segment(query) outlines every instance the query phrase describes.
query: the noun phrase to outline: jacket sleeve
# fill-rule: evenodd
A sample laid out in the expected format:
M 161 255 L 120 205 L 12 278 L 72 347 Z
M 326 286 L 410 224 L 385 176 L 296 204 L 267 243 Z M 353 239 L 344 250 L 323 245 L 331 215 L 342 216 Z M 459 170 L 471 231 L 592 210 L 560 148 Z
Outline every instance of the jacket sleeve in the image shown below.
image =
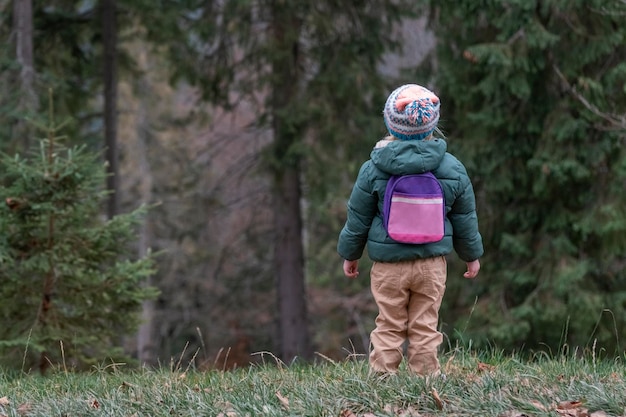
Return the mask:
M 482 238 L 479 232 L 475 198 L 473 187 L 464 167 L 461 166 L 462 173 L 459 192 L 454 202 L 448 215 L 453 227 L 453 242 L 454 248 L 460 258 L 464 261 L 469 262 L 480 258 L 484 253 Z
M 355 260 L 360 259 L 366 246 L 368 234 L 374 217 L 378 209 L 378 195 L 373 190 L 373 184 L 369 177 L 368 161 L 362 165 L 347 204 L 347 219 L 345 224 L 339 235 L 337 250 L 340 256 L 347 260 Z

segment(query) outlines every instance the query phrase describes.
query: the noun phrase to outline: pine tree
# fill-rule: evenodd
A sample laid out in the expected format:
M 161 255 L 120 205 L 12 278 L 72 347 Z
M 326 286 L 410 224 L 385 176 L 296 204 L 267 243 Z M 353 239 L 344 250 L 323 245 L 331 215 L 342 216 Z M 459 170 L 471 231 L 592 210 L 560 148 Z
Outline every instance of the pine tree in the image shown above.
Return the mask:
M 99 214 L 106 194 L 103 190 L 105 171 L 99 155 L 88 151 L 85 146 L 65 147 L 64 142 L 68 139 L 58 135 L 60 128 L 51 119 L 45 129 L 48 135 L 27 155 L 3 155 L 2 160 L 2 186 L 0 192 L 5 202 L 0 209 L 0 296 L 3 301 L 0 305 L 0 365 L 13 368 L 21 364 L 25 371 L 37 366 L 42 373 L 50 366 L 62 365 L 80 368 L 109 360 L 125 360 L 120 339 L 138 327 L 138 314 L 142 301 L 156 296 L 156 289 L 140 285 L 153 271 L 153 257 L 149 255 L 139 259 L 129 256 L 137 223 L 145 212 L 144 208 L 106 220 Z
M 624 152 L 626 101 L 626 7 L 622 1 L 595 0 L 583 2 L 552 0 L 485 2 L 466 0 L 433 2 L 434 28 L 439 40 L 437 84 L 441 90 L 444 123 L 450 138 L 450 150 L 463 158 L 475 183 L 486 253 L 477 291 L 478 300 L 464 336 L 480 344 L 490 341 L 504 348 L 561 348 L 565 346 L 589 346 L 596 338 L 600 347 L 620 350 L 619 335 L 626 331 L 626 276 L 624 272 L 624 250 L 626 246 L 626 217 L 623 185 L 626 180 L 626 156 Z M 452 288 L 458 299 L 447 298 L 452 308 L 468 311 L 475 298 Z M 469 321 L 465 314 L 457 323 L 462 327 Z

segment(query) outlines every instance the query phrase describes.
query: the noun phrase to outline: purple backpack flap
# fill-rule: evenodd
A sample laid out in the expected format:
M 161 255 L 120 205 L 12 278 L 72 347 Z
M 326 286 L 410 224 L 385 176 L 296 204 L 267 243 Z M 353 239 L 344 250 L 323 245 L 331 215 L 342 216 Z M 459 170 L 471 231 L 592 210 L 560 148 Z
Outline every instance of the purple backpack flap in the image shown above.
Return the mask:
M 440 183 L 432 173 L 428 173 L 397 176 L 391 176 L 387 184 L 384 198 L 383 217 L 384 226 L 390 238 L 400 243 L 419 244 L 430 243 L 439 241 L 444 237 L 445 223 L 445 205 L 444 194 Z

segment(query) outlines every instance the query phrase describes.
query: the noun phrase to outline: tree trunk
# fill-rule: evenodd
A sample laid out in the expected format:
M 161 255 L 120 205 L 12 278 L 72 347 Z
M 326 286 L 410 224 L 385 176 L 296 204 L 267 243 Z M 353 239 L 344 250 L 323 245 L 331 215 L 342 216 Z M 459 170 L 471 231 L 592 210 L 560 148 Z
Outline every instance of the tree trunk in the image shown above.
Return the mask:
M 19 78 L 19 100 L 17 106 L 19 115 L 29 116 L 36 112 L 38 107 L 38 100 L 34 85 L 35 76 L 33 58 L 33 21 L 32 0 L 14 0 L 13 5 L 13 26 L 14 30 L 16 59 L 20 67 Z M 23 149 L 28 149 L 30 145 L 30 138 L 33 129 L 29 127 L 27 121 L 22 118 L 16 122 L 12 137 L 16 138 Z
M 312 357 L 312 350 L 309 332 L 305 285 L 302 221 L 300 177 L 300 165 L 297 156 L 293 155 L 292 148 L 302 133 L 289 118 L 289 108 L 298 100 L 298 36 L 300 24 L 291 11 L 290 6 L 274 3 L 273 18 L 273 33 L 277 51 L 272 58 L 273 81 L 272 86 L 272 114 L 274 137 L 274 233 L 274 263 L 277 280 L 277 289 L 279 321 L 280 355 L 283 361 L 290 362 L 297 357 L 308 359 Z
M 308 327 L 308 320 L 305 285 L 301 211 L 300 203 L 301 191 L 300 187 L 298 169 L 294 168 L 286 168 L 276 176 L 274 202 L 275 216 L 274 220 L 275 238 L 275 246 L 274 261 L 277 280 L 277 293 L 279 309 L 280 337 L 280 356 L 286 362 L 290 362 L 297 357 L 311 359 L 312 351 Z
M 138 109 L 136 158 L 138 171 L 140 174 L 141 182 L 138 188 L 141 202 L 143 204 L 150 204 L 153 198 L 153 174 L 149 158 L 150 121 L 148 116 L 151 96 L 149 91 L 151 87 L 146 78 L 142 77 L 138 81 L 137 90 L 139 97 Z M 155 300 L 147 300 L 142 303 L 141 323 L 137 335 L 137 356 L 141 364 L 156 364 L 156 349 L 154 337 Z M 139 257 L 145 257 L 153 241 L 150 216 L 142 221 L 139 237 Z M 144 285 L 152 286 L 152 278 L 148 277 Z
M 107 167 L 108 176 L 106 186 L 110 193 L 107 208 L 107 214 L 110 219 L 119 212 L 119 180 L 117 136 L 117 108 L 116 104 L 117 94 L 116 58 L 117 38 L 116 11 L 116 0 L 101 0 L 101 7 L 102 12 L 103 56 L 104 98 L 104 126 Z
M 141 323 L 137 333 L 137 358 L 142 366 L 146 364 L 155 364 L 156 360 L 156 349 L 154 341 L 154 331 L 155 301 L 151 300 L 147 300 L 142 302 Z M 141 231 L 140 241 L 140 255 L 145 256 L 147 248 L 146 243 L 148 236 L 147 226 L 144 221 Z M 143 285 L 149 286 L 153 285 L 152 279 L 148 277 Z

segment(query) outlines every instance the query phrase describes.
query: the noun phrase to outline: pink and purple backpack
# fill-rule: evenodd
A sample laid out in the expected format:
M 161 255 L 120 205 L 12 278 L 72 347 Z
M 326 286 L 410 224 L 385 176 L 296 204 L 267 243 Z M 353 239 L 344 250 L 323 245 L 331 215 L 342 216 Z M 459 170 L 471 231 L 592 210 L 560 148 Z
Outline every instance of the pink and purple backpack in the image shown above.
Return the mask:
M 444 194 L 440 183 L 432 173 L 427 173 L 398 176 L 391 176 L 387 184 L 384 198 L 383 221 L 386 231 L 391 239 L 400 243 L 417 244 L 431 243 L 439 241 L 444 237 L 445 225 L 445 203 Z

